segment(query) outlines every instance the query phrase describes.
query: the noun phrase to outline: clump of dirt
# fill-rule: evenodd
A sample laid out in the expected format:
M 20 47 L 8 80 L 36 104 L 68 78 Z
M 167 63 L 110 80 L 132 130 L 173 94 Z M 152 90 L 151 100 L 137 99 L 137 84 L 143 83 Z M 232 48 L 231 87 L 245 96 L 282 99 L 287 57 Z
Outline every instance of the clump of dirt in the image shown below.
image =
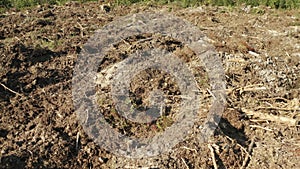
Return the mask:
M 81 3 L 72 2 L 61 6 L 46 5 L 22 11 L 8 11 L 0 16 L 0 55 L 1 59 L 0 76 L 0 112 L 0 168 L 148 168 L 212 168 L 216 165 L 220 168 L 299 168 L 299 136 L 300 64 L 299 14 L 296 10 L 282 11 L 261 7 L 248 9 L 243 7 L 230 8 L 204 6 L 184 9 L 174 6 L 139 5 L 114 7 L 109 11 L 103 10 L 101 2 Z M 93 33 L 107 23 L 121 16 L 146 10 L 151 11 L 165 11 L 188 20 L 206 34 L 218 52 L 226 73 L 228 104 L 217 129 L 208 143 L 199 143 L 197 136 L 206 117 L 206 113 L 200 113 L 198 121 L 187 138 L 167 153 L 148 159 L 130 159 L 113 155 L 103 149 L 87 136 L 78 121 L 72 102 L 71 82 L 74 65 L 83 45 Z M 165 111 L 165 115 L 149 124 L 138 125 L 124 120 L 114 111 L 114 107 L 107 98 L 109 87 L 98 86 L 99 96 L 98 101 L 108 121 L 121 132 L 140 137 L 157 133 L 172 125 L 172 115 L 176 113 L 176 103 L 180 102 L 178 88 L 171 76 L 165 73 L 149 69 L 135 77 L 130 87 L 131 93 L 131 101 L 140 109 L 147 107 L 146 99 L 153 88 L 158 88 L 164 91 L 170 99 L 169 107 Z M 143 49 L 151 44 L 155 47 L 160 47 L 176 54 L 188 63 L 194 55 L 191 50 L 175 40 L 155 35 L 128 38 L 113 47 L 105 62 L 98 67 L 100 71 L 120 61 L 138 49 Z M 211 97 L 204 68 L 194 65 L 193 72 L 202 89 L 203 98 L 208 101 L 203 103 L 202 112 L 208 111 Z M 138 40 L 153 37 L 139 44 Z M 151 80 L 153 85 L 147 82 Z

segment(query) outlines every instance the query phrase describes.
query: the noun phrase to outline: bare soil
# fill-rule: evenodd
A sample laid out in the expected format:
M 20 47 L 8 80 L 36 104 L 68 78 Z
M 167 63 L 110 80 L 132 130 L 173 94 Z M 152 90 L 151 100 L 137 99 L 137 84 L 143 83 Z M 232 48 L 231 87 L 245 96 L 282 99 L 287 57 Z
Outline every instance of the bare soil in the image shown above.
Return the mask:
M 45 5 L 21 11 L 11 10 L 0 15 L 0 114 L 0 168 L 146 168 L 214 168 L 214 164 L 219 168 L 280 168 L 293 169 L 300 168 L 300 105 L 300 17 L 299 10 L 278 10 L 262 7 L 255 8 L 243 7 L 216 7 L 204 6 L 184 9 L 175 6 L 141 5 L 123 6 L 104 8 L 101 2 L 95 2 L 82 4 L 73 2 L 60 6 Z M 208 143 L 199 143 L 197 136 L 206 114 L 201 114 L 190 135 L 169 152 L 156 157 L 145 159 L 131 159 L 117 156 L 103 149 L 87 136 L 77 119 L 72 100 L 72 76 L 77 57 L 86 41 L 93 35 L 94 31 L 117 18 L 142 11 L 165 11 L 189 21 L 203 31 L 218 52 L 226 73 L 227 91 L 227 106 L 218 127 Z M 131 97 L 136 107 L 142 109 L 151 90 L 159 88 L 171 96 L 169 107 L 163 116 L 152 123 L 142 125 L 128 122 L 114 111 L 113 105 L 109 99 L 109 88 L 99 88 L 99 106 L 103 111 L 107 120 L 122 133 L 139 137 L 149 137 L 172 125 L 172 115 L 176 114 L 176 105 L 180 100 L 176 99 L 180 93 L 176 84 L 168 74 L 153 70 L 148 70 L 137 75 L 131 86 L 132 93 Z M 99 66 L 100 70 L 126 57 L 135 50 L 149 46 L 160 47 L 176 53 L 187 62 L 193 61 L 193 53 L 183 45 L 172 39 L 148 35 L 125 40 L 113 48 L 106 62 Z M 201 67 L 194 67 L 193 71 L 207 101 L 203 106 L 209 108 L 211 98 L 205 78 L 205 70 Z M 149 36 L 154 37 L 142 44 L 136 42 Z

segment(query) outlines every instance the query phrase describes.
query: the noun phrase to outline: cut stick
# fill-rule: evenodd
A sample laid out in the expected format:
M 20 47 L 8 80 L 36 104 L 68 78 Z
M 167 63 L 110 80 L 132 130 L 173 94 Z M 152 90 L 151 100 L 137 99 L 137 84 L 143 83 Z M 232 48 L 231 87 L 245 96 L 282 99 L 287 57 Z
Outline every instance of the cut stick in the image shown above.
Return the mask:
M 240 110 L 248 116 L 253 116 L 254 118 L 258 118 L 264 120 L 272 121 L 282 123 L 293 126 L 297 125 L 298 120 L 288 117 L 281 116 L 277 116 L 264 113 L 257 111 L 250 110 L 243 108 Z

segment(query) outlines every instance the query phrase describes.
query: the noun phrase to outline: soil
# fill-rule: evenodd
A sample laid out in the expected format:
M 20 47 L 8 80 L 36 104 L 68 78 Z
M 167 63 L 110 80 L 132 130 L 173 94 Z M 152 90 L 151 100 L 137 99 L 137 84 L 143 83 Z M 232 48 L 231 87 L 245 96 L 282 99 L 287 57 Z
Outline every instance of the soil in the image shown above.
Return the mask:
M 111 7 L 101 2 L 80 3 L 73 2 L 60 6 L 45 5 L 20 11 L 12 9 L 0 15 L 0 83 L 0 151 L 0 168 L 153 168 L 214 168 L 214 164 L 219 168 L 280 168 L 293 169 L 300 168 L 300 128 L 299 124 L 300 76 L 300 17 L 299 10 L 276 10 L 264 7 L 217 7 L 205 6 L 190 8 L 182 8 L 170 5 L 164 6 L 151 4 Z M 120 17 L 143 11 L 164 11 L 187 20 L 200 29 L 215 47 L 223 64 L 226 75 L 227 89 L 227 105 L 220 122 L 212 137 L 205 143 L 199 143 L 197 137 L 206 115 L 202 113 L 186 139 L 175 146 L 171 151 L 152 158 L 132 159 L 114 155 L 99 146 L 86 134 L 77 118 L 72 99 L 72 78 L 74 65 L 83 46 L 96 30 L 101 28 L 106 24 Z M 164 115 L 152 123 L 144 124 L 136 124 L 123 118 L 114 111 L 113 105 L 109 98 L 109 88 L 98 86 L 99 97 L 98 102 L 108 122 L 121 133 L 138 137 L 150 137 L 172 125 L 177 104 L 181 99 L 176 99 L 180 92 L 173 78 L 164 72 L 149 69 L 139 74 L 132 80 L 130 97 L 136 108 L 143 109 L 148 104 L 146 99 L 152 89 L 159 89 L 171 96 Z M 177 54 L 186 62 L 192 62 L 194 54 L 177 40 L 152 35 L 146 35 L 127 39 L 112 48 L 111 53 L 103 64 L 99 65 L 99 71 L 125 58 L 136 50 L 147 47 L 150 43 L 155 47 L 161 47 Z M 192 70 L 206 100 L 202 110 L 208 109 L 211 104 L 207 81 L 199 78 L 205 76 L 205 68 L 195 66 Z M 147 41 L 147 37 L 153 37 L 151 41 Z M 141 40 L 145 43 L 135 43 Z

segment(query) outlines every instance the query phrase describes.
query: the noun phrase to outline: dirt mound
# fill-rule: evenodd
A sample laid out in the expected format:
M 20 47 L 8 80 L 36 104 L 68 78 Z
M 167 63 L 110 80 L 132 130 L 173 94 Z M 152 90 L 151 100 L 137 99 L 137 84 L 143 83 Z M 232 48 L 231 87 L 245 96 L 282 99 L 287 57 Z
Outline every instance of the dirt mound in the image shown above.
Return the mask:
M 174 6 L 146 6 L 134 5 L 130 7 L 120 6 L 105 11 L 101 3 L 69 3 L 63 6 L 52 6 L 46 5 L 23 11 L 10 11 L 0 16 L 0 55 L 1 59 L 0 76 L 0 123 L 0 168 L 192 168 L 213 168 L 215 164 L 220 168 L 300 168 L 299 158 L 300 154 L 299 114 L 300 84 L 300 16 L 298 11 L 280 11 L 267 8 L 240 8 L 202 7 L 182 9 Z M 170 152 L 148 159 L 129 159 L 113 155 L 101 148 L 87 136 L 78 121 L 74 110 L 72 98 L 72 78 L 74 65 L 83 45 L 95 31 L 116 18 L 141 11 L 165 11 L 190 21 L 206 34 L 218 52 L 226 73 L 228 104 L 218 127 L 208 144 L 199 144 L 196 136 L 206 116 L 201 116 L 188 137 Z M 131 97 L 137 107 L 141 107 L 150 90 L 159 86 L 175 98 L 179 94 L 172 78 L 162 72 L 148 70 L 137 76 L 135 85 L 131 86 L 132 93 Z M 113 119 L 111 124 L 121 132 L 142 137 L 159 132 L 172 124 L 172 107 L 163 118 L 153 123 L 140 126 L 129 122 L 121 123 L 120 117 L 112 111 L 112 105 L 104 99 L 99 101 L 99 106 L 105 110 L 107 120 Z M 115 55 L 100 67 L 115 63 L 122 53 L 126 56 L 140 47 L 136 42 L 147 37 L 132 39 L 114 46 Z M 190 52 L 177 42 L 159 37 L 140 45 L 149 43 L 167 48 L 171 51 L 177 51 L 184 59 Z M 203 95 L 210 99 L 207 82 L 203 82 Z M 199 69 L 198 76 L 203 76 L 205 70 Z M 146 83 L 150 78 L 154 79 L 152 84 Z M 170 102 L 177 103 L 176 99 Z

